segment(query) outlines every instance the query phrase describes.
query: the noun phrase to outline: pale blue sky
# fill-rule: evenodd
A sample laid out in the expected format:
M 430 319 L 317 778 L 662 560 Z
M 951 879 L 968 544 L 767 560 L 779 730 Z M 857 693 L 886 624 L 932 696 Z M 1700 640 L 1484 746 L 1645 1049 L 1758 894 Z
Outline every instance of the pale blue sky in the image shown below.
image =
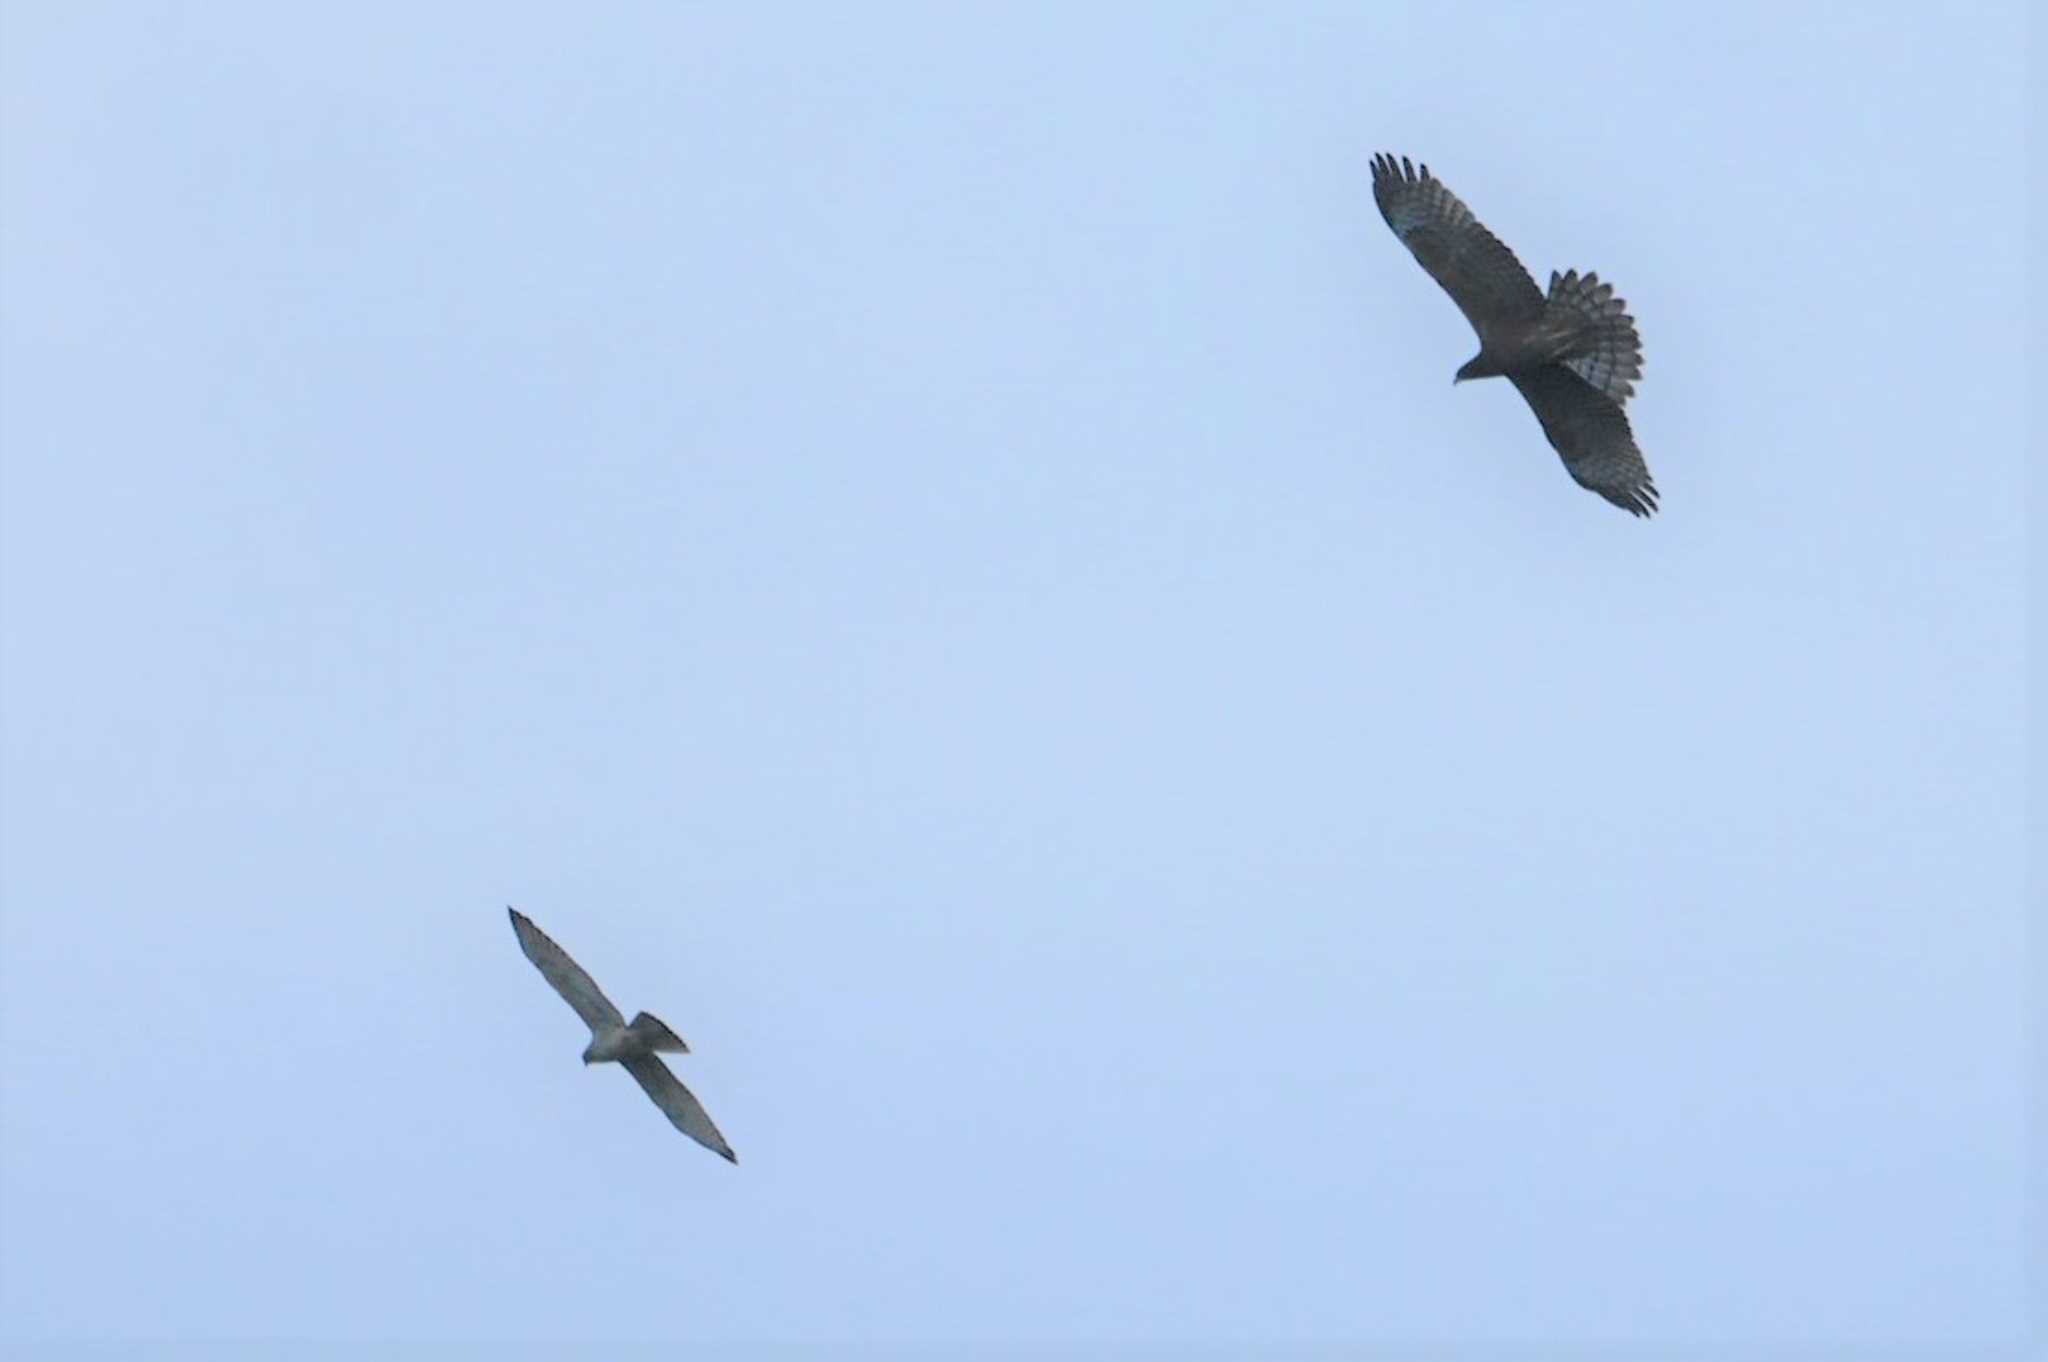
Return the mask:
M 0 1307 L 6 1338 L 923 1339 L 1962 1341 L 2010 1338 L 2023 1326 L 2026 63 L 2022 6 L 1200 5 L 183 8 L 9 3 L 0 55 L 4 269 L 4 991 L 0 991 Z M 1598 269 L 1640 318 L 1647 372 L 1631 412 L 1666 510 L 1641 523 L 1575 487 L 1506 383 L 1450 384 L 1472 334 L 1377 216 L 1366 161 L 1378 149 L 1424 158 L 1531 267 Z M 676 1064 L 740 1152 L 735 1169 L 673 1133 L 620 1072 L 577 1065 L 585 1034 L 518 953 L 508 902 L 696 1047 Z

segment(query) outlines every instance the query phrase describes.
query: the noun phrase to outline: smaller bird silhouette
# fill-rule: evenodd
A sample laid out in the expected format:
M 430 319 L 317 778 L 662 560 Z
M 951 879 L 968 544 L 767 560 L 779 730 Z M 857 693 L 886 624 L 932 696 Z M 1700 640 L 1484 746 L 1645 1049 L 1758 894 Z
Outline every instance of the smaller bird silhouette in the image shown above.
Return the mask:
M 659 1057 L 659 1052 L 688 1053 L 689 1046 L 661 1020 L 642 1010 L 629 1023 L 582 968 L 527 917 L 508 906 L 511 921 L 523 951 L 549 983 L 589 1027 L 593 1037 L 582 1054 L 583 1063 L 620 1062 L 677 1129 L 736 1165 L 736 1155 L 694 1095 L 675 1077 Z

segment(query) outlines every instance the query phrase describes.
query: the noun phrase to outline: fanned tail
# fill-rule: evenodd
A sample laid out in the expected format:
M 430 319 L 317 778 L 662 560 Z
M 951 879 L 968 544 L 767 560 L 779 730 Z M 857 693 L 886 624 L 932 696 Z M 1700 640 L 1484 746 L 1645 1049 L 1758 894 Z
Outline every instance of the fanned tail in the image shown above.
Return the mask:
M 1558 361 L 1619 404 L 1627 402 L 1642 371 L 1641 345 L 1634 320 L 1627 312 L 1625 300 L 1614 296 L 1614 288 L 1590 272 L 1582 276 L 1575 270 L 1551 274 L 1547 305 L 1549 310 L 1566 312 L 1587 328 Z
M 642 1011 L 635 1016 L 627 1029 L 644 1043 L 647 1049 L 655 1052 L 688 1053 L 689 1049 L 686 1043 L 663 1022 L 648 1012 Z

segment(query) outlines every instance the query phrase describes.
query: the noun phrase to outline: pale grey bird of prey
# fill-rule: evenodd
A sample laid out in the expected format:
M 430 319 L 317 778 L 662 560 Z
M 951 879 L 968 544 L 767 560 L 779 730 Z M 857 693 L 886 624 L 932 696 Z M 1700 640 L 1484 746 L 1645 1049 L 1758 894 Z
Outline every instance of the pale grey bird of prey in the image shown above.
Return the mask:
M 523 951 L 550 984 L 589 1027 L 593 1037 L 581 1055 L 585 1064 L 615 1061 L 623 1066 L 677 1129 L 735 1164 L 736 1156 L 695 1096 L 675 1077 L 659 1057 L 659 1052 L 688 1053 L 688 1045 L 661 1020 L 643 1011 L 628 1022 L 581 967 L 526 916 L 508 907 L 510 918 Z

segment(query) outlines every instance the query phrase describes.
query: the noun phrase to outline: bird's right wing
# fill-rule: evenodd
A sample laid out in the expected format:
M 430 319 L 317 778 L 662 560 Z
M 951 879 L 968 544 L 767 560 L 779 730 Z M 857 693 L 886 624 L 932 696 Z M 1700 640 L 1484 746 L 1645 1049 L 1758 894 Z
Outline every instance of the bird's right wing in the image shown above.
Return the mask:
M 1551 444 L 1560 454 L 1570 475 L 1581 485 L 1637 516 L 1649 516 L 1657 510 L 1659 495 L 1621 406 L 1568 368 L 1553 364 L 1507 374 L 1533 410 Z
M 736 1165 L 736 1155 L 709 1117 L 702 1105 L 657 1056 L 649 1053 L 625 1058 L 621 1062 L 656 1105 L 680 1131 Z
M 551 985 L 595 1034 L 623 1026 L 625 1019 L 584 970 L 529 919 L 515 909 L 507 908 L 523 951 Z
M 1532 321 L 1543 315 L 1545 296 L 1509 248 L 1478 222 L 1467 207 L 1423 166 L 1418 170 L 1406 159 L 1380 153 L 1372 161 L 1373 195 L 1388 225 L 1426 271 L 1445 289 L 1485 343 L 1491 333 L 1504 325 Z

